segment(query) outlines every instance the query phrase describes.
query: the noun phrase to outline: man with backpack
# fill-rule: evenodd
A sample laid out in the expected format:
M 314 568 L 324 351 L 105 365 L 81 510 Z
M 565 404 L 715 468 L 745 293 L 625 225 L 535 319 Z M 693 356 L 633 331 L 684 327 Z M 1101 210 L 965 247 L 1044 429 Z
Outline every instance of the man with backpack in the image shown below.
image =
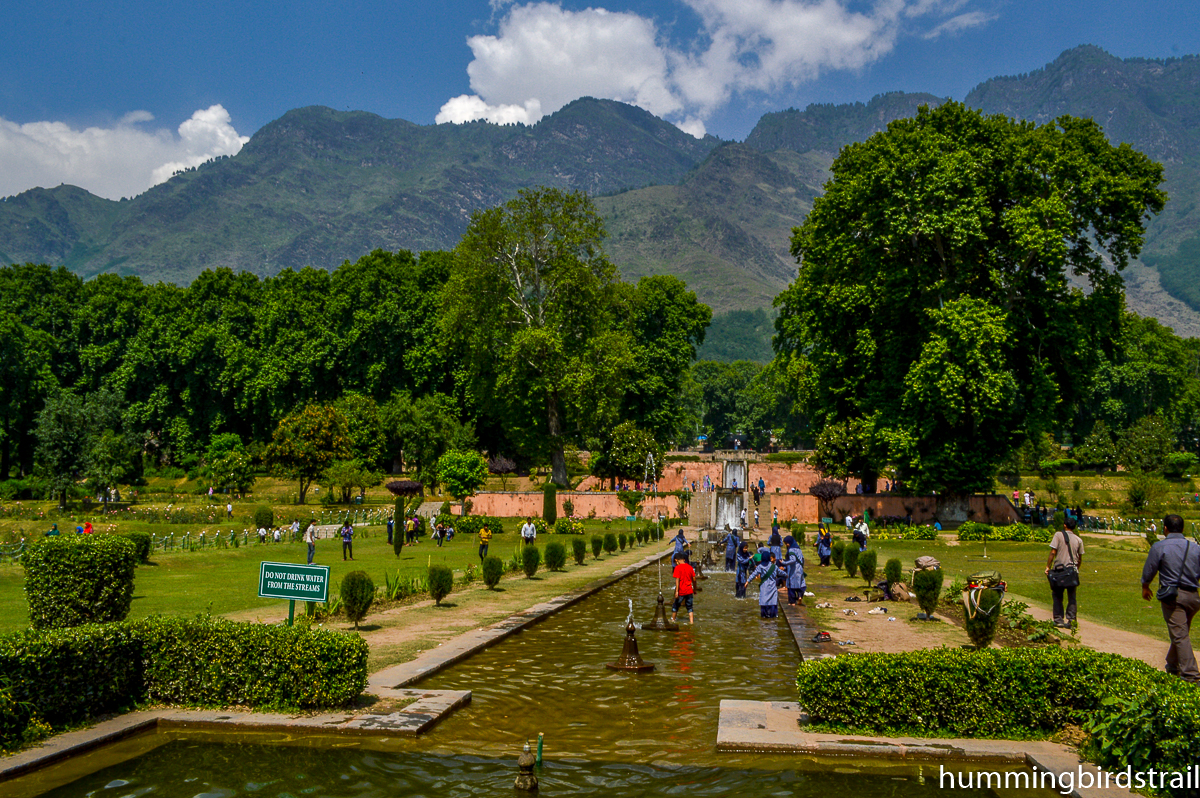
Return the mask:
M 1170 640 L 1165 667 L 1166 672 L 1175 674 L 1192 683 L 1200 683 L 1200 675 L 1190 638 L 1190 627 L 1193 618 L 1200 609 L 1200 546 L 1184 536 L 1184 521 L 1180 515 L 1172 514 L 1165 517 L 1163 527 L 1166 537 L 1152 545 L 1143 569 L 1142 580 L 1142 598 L 1147 601 L 1151 599 L 1150 583 L 1157 574 L 1159 586 L 1156 597 L 1160 601 Z
M 1076 589 L 1080 583 L 1079 576 L 1084 550 L 1082 538 L 1072 533 L 1077 525 L 1074 518 L 1066 518 L 1063 530 L 1056 532 L 1050 544 L 1051 551 L 1045 571 L 1050 585 L 1053 597 L 1053 624 L 1058 627 L 1069 627 L 1077 618 Z M 1066 605 L 1064 610 L 1064 592 L 1066 596 Z

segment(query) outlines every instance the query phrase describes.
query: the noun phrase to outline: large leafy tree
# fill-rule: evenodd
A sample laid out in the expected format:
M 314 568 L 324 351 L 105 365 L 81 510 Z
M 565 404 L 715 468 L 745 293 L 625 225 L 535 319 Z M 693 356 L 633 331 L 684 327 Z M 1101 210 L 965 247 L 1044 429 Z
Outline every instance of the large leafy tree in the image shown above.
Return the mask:
M 437 465 L 438 479 L 452 496 L 461 501 L 472 495 L 486 483 L 488 471 L 486 461 L 481 454 L 473 450 L 451 450 L 444 453 L 439 459 Z
M 615 402 L 602 400 L 616 396 L 630 362 L 628 337 L 615 334 L 612 327 L 618 272 L 601 250 L 605 227 L 591 200 L 584 193 L 543 188 L 522 190 L 516 198 L 499 207 L 475 212 L 455 253 L 457 265 L 444 291 L 443 332 L 462 361 L 461 390 L 487 402 L 504 430 L 528 451 L 541 450 L 550 460 L 553 482 L 568 484 L 564 446 L 572 429 L 595 415 L 569 417 L 572 408 L 589 407 L 595 412 L 615 415 Z
M 315 478 L 322 475 L 334 462 L 347 459 L 351 454 L 351 442 L 346 419 L 338 409 L 331 405 L 312 404 L 283 418 L 275 430 L 272 442 L 266 452 L 267 459 L 280 474 L 296 479 L 299 484 L 299 503 L 303 504 L 307 491 Z
M 803 411 L 817 428 L 853 419 L 869 420 L 887 441 L 905 482 L 947 492 L 967 492 L 989 477 L 1005 455 L 1028 436 L 1059 426 L 1075 412 L 1081 388 L 1101 357 L 1112 354 L 1122 318 L 1121 270 L 1141 249 L 1145 219 L 1163 208 L 1162 167 L 1126 145 L 1111 146 L 1096 123 L 1066 116 L 1042 126 L 979 113 L 953 101 L 890 124 L 885 132 L 844 148 L 832 167 L 833 178 L 791 243 L 800 265 L 796 280 L 777 298 L 776 353 Z M 967 402 L 973 388 L 1012 397 L 1009 411 L 1000 413 L 991 396 Z M 969 439 L 981 426 L 989 424 L 985 453 L 973 450 Z M 942 390 L 954 407 L 931 420 Z M 931 361 L 940 350 L 958 359 L 940 366 Z M 1072 288 L 1068 276 L 1088 287 Z

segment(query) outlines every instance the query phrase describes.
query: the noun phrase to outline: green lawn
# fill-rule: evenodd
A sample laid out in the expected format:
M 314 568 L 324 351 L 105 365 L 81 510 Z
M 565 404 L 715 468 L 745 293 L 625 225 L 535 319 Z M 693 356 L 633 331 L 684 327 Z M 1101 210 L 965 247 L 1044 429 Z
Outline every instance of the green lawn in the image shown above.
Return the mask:
M 305 563 L 307 550 L 303 543 L 254 545 L 248 547 L 153 555 L 151 564 L 139 566 L 135 578 L 135 595 L 130 618 L 141 618 L 156 614 L 186 615 L 204 612 L 223 614 L 272 607 L 286 608 L 286 602 L 257 598 L 259 563 L 263 561 Z M 457 538 L 440 548 L 427 540 L 405 548 L 398 558 L 387 543 L 383 527 L 370 527 L 370 537 L 354 541 L 355 560 L 343 562 L 339 539 L 319 539 L 314 562 L 330 566 L 331 592 L 346 572 L 364 569 L 379 586 L 385 583 L 385 573 L 422 576 L 430 563 L 441 563 L 461 572 L 467 564 L 478 563 L 476 540 Z M 23 570 L 19 564 L 0 563 L 0 632 L 21 629 L 28 625 L 27 607 L 23 592 Z M 507 560 L 514 553 L 519 537 L 515 523 L 508 532 L 493 538 L 490 553 Z M 565 541 L 570 556 L 569 536 L 553 536 Z

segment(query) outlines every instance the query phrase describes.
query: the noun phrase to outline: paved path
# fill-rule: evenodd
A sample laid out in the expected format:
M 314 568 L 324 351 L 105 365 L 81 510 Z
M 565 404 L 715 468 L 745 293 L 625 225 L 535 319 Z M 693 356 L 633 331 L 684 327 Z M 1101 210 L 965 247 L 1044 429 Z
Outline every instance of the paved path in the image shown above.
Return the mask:
M 1084 619 L 1079 619 L 1077 636 L 1081 644 L 1098 651 L 1117 654 L 1139 660 L 1159 669 L 1164 668 L 1168 642 L 1138 633 L 1122 630 Z M 1010 593 L 1007 598 L 1024 602 L 1030 605 L 1028 611 L 1037 621 L 1052 621 L 1052 611 L 1028 598 Z

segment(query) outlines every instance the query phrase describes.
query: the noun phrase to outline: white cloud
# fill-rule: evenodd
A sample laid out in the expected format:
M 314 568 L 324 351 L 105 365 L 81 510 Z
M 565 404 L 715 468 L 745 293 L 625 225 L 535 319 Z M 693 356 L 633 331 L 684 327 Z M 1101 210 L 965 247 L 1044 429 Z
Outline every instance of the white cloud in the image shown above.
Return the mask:
M 768 91 L 809 81 L 825 70 L 859 70 L 891 52 L 899 38 L 928 21 L 937 25 L 924 37 L 932 38 L 989 22 L 995 15 L 969 11 L 950 18 L 972 0 L 880 0 L 851 8 L 850 0 L 679 0 L 701 18 L 701 37 L 684 48 L 668 43 L 653 20 L 634 13 L 592 8 L 573 12 L 548 1 L 518 5 L 506 0 L 491 0 L 494 13 L 503 14 L 496 34 L 468 38 L 474 58 L 468 68 L 473 95 L 461 95 L 444 104 L 437 122 L 460 122 L 478 119 L 530 123 L 583 95 L 631 102 L 671 121 L 689 132 L 703 131 L 705 119 L 737 93 Z
M 249 139 L 237 133 L 226 110 L 219 104 L 197 111 L 173 133 L 167 129 L 147 130 L 138 126 L 153 121 L 154 117 L 147 111 L 132 111 L 110 128 L 91 127 L 80 130 L 60 122 L 38 122 L 18 124 L 0 118 L 0 196 L 15 194 L 34 186 L 52 187 L 64 183 L 79 186 L 98 195 L 112 199 L 140 194 L 151 186 L 166 181 L 176 170 L 199 165 L 213 157 L 235 154 Z

